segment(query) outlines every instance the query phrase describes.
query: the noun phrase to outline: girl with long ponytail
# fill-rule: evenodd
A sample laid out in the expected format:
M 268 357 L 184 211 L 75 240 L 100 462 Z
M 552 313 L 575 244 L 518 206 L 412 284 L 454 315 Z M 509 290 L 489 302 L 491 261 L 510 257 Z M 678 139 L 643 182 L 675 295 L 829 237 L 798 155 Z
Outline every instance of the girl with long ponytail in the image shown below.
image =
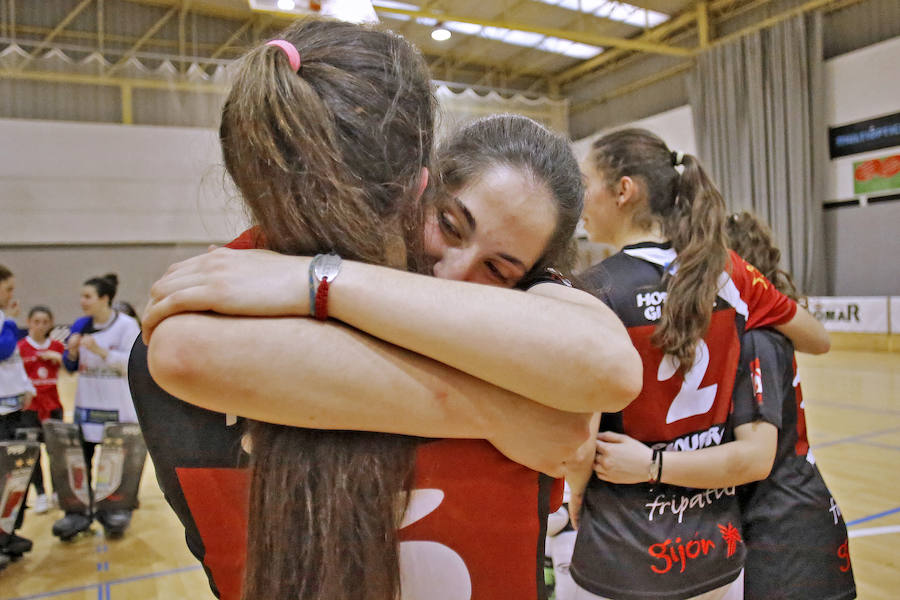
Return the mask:
M 284 254 L 335 253 L 345 259 L 407 267 L 407 232 L 416 231 L 418 182 L 424 177 L 432 146 L 433 106 L 426 68 L 413 48 L 399 36 L 351 25 L 307 20 L 285 31 L 281 40 L 257 48 L 244 57 L 223 110 L 220 135 L 226 169 L 237 186 L 258 228 L 257 245 Z M 242 598 L 341 598 L 363 600 L 393 597 L 399 587 L 396 523 L 403 512 L 413 464 L 414 441 L 409 438 L 361 432 L 322 431 L 251 422 L 247 430 L 252 466 L 247 568 Z
M 639 396 L 623 412 L 603 414 L 595 454 L 567 475 L 572 491 L 570 510 L 581 518 L 570 571 L 578 588 L 574 598 L 683 600 L 689 598 L 741 598 L 745 549 L 741 540 L 740 517 L 734 486 L 718 485 L 718 479 L 683 481 L 675 453 L 721 445 L 732 434 L 726 429 L 743 331 L 771 325 L 794 337 L 807 351 L 823 352 L 828 350 L 828 336 L 815 319 L 778 291 L 756 269 L 728 250 L 725 231 L 725 202 L 696 157 L 671 150 L 661 139 L 646 130 L 624 129 L 597 139 L 583 168 L 588 182 L 584 218 L 591 240 L 615 245 L 621 251 L 581 274 L 585 286 L 607 302 L 623 321 L 644 363 L 644 386 Z M 639 452 L 621 452 L 633 442 L 644 448 Z

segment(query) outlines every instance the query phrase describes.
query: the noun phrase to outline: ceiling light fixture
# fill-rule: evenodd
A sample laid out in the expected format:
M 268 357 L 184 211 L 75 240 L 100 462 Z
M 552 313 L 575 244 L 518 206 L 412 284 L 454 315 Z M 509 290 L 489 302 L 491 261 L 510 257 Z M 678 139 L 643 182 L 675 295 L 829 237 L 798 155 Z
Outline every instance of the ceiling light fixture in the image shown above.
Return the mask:
M 277 0 L 277 7 L 281 10 L 287 11 L 294 10 L 296 5 L 294 0 Z
M 448 40 L 452 35 L 450 30 L 446 29 L 442 23 L 438 23 L 436 27 L 431 31 L 431 37 L 436 41 L 442 42 Z

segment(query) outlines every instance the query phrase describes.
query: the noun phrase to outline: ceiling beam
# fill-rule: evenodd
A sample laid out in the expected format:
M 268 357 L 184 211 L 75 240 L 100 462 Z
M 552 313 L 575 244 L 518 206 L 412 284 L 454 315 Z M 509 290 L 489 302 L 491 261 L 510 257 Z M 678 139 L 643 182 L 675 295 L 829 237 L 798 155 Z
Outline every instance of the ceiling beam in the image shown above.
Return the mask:
M 616 97 L 625 95 L 663 80 L 685 73 L 693 67 L 693 61 L 686 61 L 665 70 L 654 73 L 651 75 L 616 88 L 594 98 L 575 104 L 571 108 L 571 113 L 582 112 L 597 105 L 602 104 Z
M 211 84 L 200 84 L 191 82 L 151 79 L 125 78 L 58 72 L 51 72 L 29 71 L 23 72 L 8 70 L 0 70 L 0 79 L 13 79 L 39 81 L 57 83 L 67 83 L 104 86 L 126 86 L 135 88 L 186 91 L 205 93 L 227 94 L 230 89 L 226 86 Z
M 631 50 L 623 48 L 617 48 L 608 50 L 597 56 L 558 74 L 554 79 L 560 85 L 579 77 L 584 74 L 594 70 L 627 54 Z M 688 26 L 696 20 L 696 14 L 692 11 L 678 16 L 638 36 L 634 41 L 656 42 L 670 35 L 680 29 Z
M 812 0 L 801 5 L 756 22 L 751 25 L 717 39 L 713 45 L 720 45 L 734 40 L 745 35 L 767 28 L 771 27 L 783 21 L 802 14 L 823 8 L 838 4 L 837 0 Z
M 82 2 L 72 9 L 44 38 L 39 44 L 17 68 L 21 70 L 25 68 L 28 64 L 62 32 L 68 24 L 78 16 L 89 5 L 96 0 L 82 0 Z
M 192 12 L 206 16 L 219 17 L 240 21 L 247 19 L 255 14 L 249 7 L 249 3 L 245 3 L 245 8 L 232 8 L 224 6 L 214 1 L 204 0 L 193 0 L 191 8 Z M 145 5 L 170 8 L 180 6 L 181 0 L 122 0 L 135 4 Z M 289 21 L 289 17 L 284 20 Z
M 412 25 L 416 24 L 416 20 L 411 18 L 404 22 L 397 32 L 399 34 L 402 36 L 406 36 Z M 429 0 L 420 6 L 421 10 L 431 10 L 439 6 L 439 0 Z
M 79 41 L 84 40 L 99 43 L 100 31 L 86 31 L 66 30 L 58 35 L 57 42 L 62 38 Z M 16 29 L 17 33 L 29 35 L 45 35 L 50 32 L 50 28 L 24 25 L 19 25 Z M 102 37 L 105 41 L 118 42 L 125 44 L 134 44 L 139 38 L 132 36 L 112 34 L 104 32 Z M 178 40 L 164 38 L 153 39 L 153 44 L 177 50 Z M 219 44 L 200 42 L 196 46 L 201 50 L 213 51 L 218 48 Z M 31 43 L 21 39 L 19 45 L 35 46 L 37 42 Z M 79 51 L 91 52 L 93 48 L 78 48 Z M 120 50 L 115 53 L 120 54 Z
M 446 53 L 439 56 L 433 56 L 428 65 L 430 69 L 447 68 L 453 69 L 471 67 L 476 67 L 482 70 L 504 70 L 508 67 L 503 63 L 499 62 L 492 63 L 484 61 L 469 60 L 468 55 L 463 54 L 459 55 L 455 55 L 451 53 Z M 534 70 L 521 70 L 518 75 L 529 77 L 546 77 L 547 73 Z
M 516 9 L 530 0 L 517 0 L 511 5 L 506 4 L 501 11 L 492 16 L 493 19 L 503 19 L 507 13 Z M 456 60 L 456 62 L 464 62 L 468 63 L 483 53 L 479 51 L 471 50 L 471 51 L 462 53 Z M 484 76 L 489 75 L 492 71 L 501 66 L 501 62 L 496 64 L 490 64 L 489 67 Z
M 105 42 L 104 37 L 105 31 L 104 8 L 104 0 L 97 0 L 96 17 L 97 40 L 98 50 L 102 55 L 104 51 Z
M 554 78 L 557 83 L 562 85 L 583 75 L 622 58 L 630 52 L 624 49 L 616 49 L 605 52 L 598 56 L 566 70 L 560 73 Z M 699 17 L 699 10 L 689 10 L 650 30 L 635 39 L 644 39 L 652 41 L 657 41 L 668 38 L 680 30 L 686 29 L 697 24 Z M 706 2 L 706 11 L 707 20 L 712 13 L 727 13 L 727 17 L 735 16 L 760 7 L 774 0 L 758 0 L 735 7 L 735 0 L 713 0 Z
M 179 55 L 183 57 L 187 55 L 187 42 L 186 23 L 190 2 L 190 0 L 182 0 L 178 17 L 178 49 Z M 179 72 L 184 72 L 187 68 L 186 63 L 182 60 L 179 64 Z
M 210 58 L 218 58 L 223 53 L 248 30 L 256 22 L 256 17 L 252 17 L 246 21 L 224 42 L 211 54 Z
M 478 81 L 479 85 L 487 77 L 492 76 L 499 70 L 505 68 L 505 63 L 491 63 L 473 60 L 484 53 L 475 49 L 474 51 L 464 52 L 455 56 L 450 52 L 443 53 L 439 59 L 431 64 L 435 65 L 443 63 L 447 65 L 445 69 L 450 70 L 468 64 L 481 66 L 484 70 Z M 502 19 L 505 15 L 530 1 L 531 0 L 516 0 L 514 3 L 505 5 L 503 9 L 492 17 L 494 19 Z M 528 76 L 539 77 L 543 77 L 543 74 L 530 73 L 525 70 L 522 74 Z M 450 77 L 444 77 L 447 79 L 453 79 Z
M 699 48 L 704 49 L 708 48 L 710 41 L 710 28 L 708 10 L 708 4 L 707 0 L 700 0 L 697 5 L 697 23 Z
M 530 51 L 535 50 L 532 48 L 523 48 L 507 59 L 506 63 L 512 72 L 510 77 L 518 76 L 521 70 L 514 70 L 511 63 Z M 576 26 L 581 22 L 581 16 L 579 16 L 565 24 L 565 27 L 568 28 Z M 556 57 L 551 54 L 549 56 L 543 57 L 537 61 L 538 65 L 543 64 Z M 549 91 L 554 86 L 550 84 L 552 77 L 544 76 L 542 79 Z M 529 91 L 542 81 L 540 79 L 529 87 Z
M 628 39 L 605 35 L 554 28 L 543 27 L 535 25 L 504 20 L 482 19 L 440 12 L 377 7 L 375 12 L 399 14 L 403 14 L 413 17 L 437 19 L 439 21 L 454 21 L 468 23 L 485 27 L 493 27 L 517 30 L 540 34 L 597 46 L 612 47 L 677 56 L 688 56 L 692 55 L 692 50 L 638 39 Z
M 864 0 L 813 0 L 804 4 L 772 16 L 711 42 L 711 46 L 719 45 L 738 38 L 748 33 L 769 27 L 789 18 L 815 10 L 823 9 L 827 11 L 836 10 Z M 610 91 L 598 97 L 581 102 L 572 107 L 571 113 L 581 112 L 611 99 L 637 90 L 662 80 L 684 73 L 692 67 L 694 61 L 688 61 Z M 724 5 L 729 0 L 718 0 L 711 8 Z M 770 0 L 760 0 L 756 7 L 760 6 Z
M 147 31 L 144 35 L 139 38 L 131 48 L 113 65 L 107 70 L 107 76 L 122 66 L 148 41 L 176 14 L 179 12 L 180 6 L 175 4 L 153 25 Z

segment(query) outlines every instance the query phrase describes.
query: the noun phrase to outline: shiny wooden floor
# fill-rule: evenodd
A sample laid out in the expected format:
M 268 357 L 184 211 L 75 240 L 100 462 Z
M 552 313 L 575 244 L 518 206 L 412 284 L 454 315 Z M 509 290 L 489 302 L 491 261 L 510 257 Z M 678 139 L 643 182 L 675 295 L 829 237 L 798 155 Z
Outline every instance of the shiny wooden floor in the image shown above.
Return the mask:
M 860 600 L 894 600 L 900 596 L 900 470 L 896 467 L 900 458 L 900 354 L 834 351 L 824 357 L 801 356 L 800 360 L 811 442 L 818 463 L 851 529 L 850 547 Z M 34 540 L 35 550 L 0 573 L 0 600 L 34 600 L 51 597 L 61 600 L 94 600 L 211 599 L 204 574 L 186 548 L 181 527 L 158 490 L 149 460 L 141 488 L 141 508 L 135 512 L 131 529 L 122 540 L 105 541 L 100 527 L 95 525 L 95 532 L 66 544 L 49 534 L 53 521 L 62 515 L 56 510 L 43 515 L 28 514 L 21 534 Z M 72 399 L 74 382 L 70 379 L 60 383 L 64 398 Z

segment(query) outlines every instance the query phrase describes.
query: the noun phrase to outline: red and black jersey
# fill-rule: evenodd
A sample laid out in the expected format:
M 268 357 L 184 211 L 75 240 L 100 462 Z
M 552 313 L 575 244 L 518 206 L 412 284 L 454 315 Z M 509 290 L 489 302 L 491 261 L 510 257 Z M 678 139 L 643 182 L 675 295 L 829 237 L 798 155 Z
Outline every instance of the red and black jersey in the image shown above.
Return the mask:
M 827 487 L 809 450 L 802 394 L 793 347 L 788 339 L 774 331 L 758 330 L 744 333 L 739 370 L 733 397 L 734 407 L 730 428 L 760 420 L 771 423 L 779 429 L 777 453 L 770 476 L 765 480 L 741 487 L 738 496 L 741 508 L 747 556 L 745 567 L 745 599 L 750 600 L 847 600 L 857 597 L 849 554 L 847 528 L 837 503 Z
M 49 418 L 52 411 L 62 409 L 57 388 L 57 381 L 60 364 L 40 358 L 39 354 L 48 350 L 62 354 L 66 349 L 60 341 L 48 339 L 44 344 L 38 344 L 28 336 L 18 341 L 18 349 L 28 376 L 34 386 L 37 393 L 25 409 L 37 412 L 41 422 Z
M 671 451 L 696 450 L 730 441 L 730 431 L 726 428 L 740 350 L 740 337 L 745 329 L 786 322 L 794 316 L 797 305 L 779 292 L 755 269 L 732 252 L 727 270 L 720 275 L 720 287 L 707 333 L 697 346 L 695 362 L 683 376 L 675 359 L 650 343 L 667 296 L 664 274 L 677 267 L 676 254 L 669 244 L 643 243 L 627 247 L 580 276 L 586 288 L 602 298 L 623 321 L 644 363 L 643 391 L 623 412 L 603 415 L 601 429 L 625 433 L 649 445 Z M 735 488 L 702 490 L 666 485 L 614 485 L 592 476 L 585 495 L 584 511 L 570 571 L 577 583 L 592 593 L 617 600 L 677 600 L 698 595 L 734 581 L 743 566 L 745 552 Z
M 416 453 L 415 479 L 408 509 L 400 529 L 401 582 L 410 597 L 434 600 L 469 598 L 481 600 L 546 600 L 543 561 L 547 516 L 562 504 L 562 483 L 511 461 L 484 440 L 423 440 Z M 214 593 L 224 600 L 240 600 L 246 554 L 250 477 L 247 456 L 241 449 L 242 422 L 228 426 L 226 415 L 201 409 L 169 395 L 152 380 L 147 365 L 146 348 L 139 337 L 134 347 L 129 365 L 129 380 L 137 412 L 162 491 L 184 526 L 188 548 L 204 565 Z M 258 247 L 260 238 L 252 229 L 228 245 L 233 248 Z

